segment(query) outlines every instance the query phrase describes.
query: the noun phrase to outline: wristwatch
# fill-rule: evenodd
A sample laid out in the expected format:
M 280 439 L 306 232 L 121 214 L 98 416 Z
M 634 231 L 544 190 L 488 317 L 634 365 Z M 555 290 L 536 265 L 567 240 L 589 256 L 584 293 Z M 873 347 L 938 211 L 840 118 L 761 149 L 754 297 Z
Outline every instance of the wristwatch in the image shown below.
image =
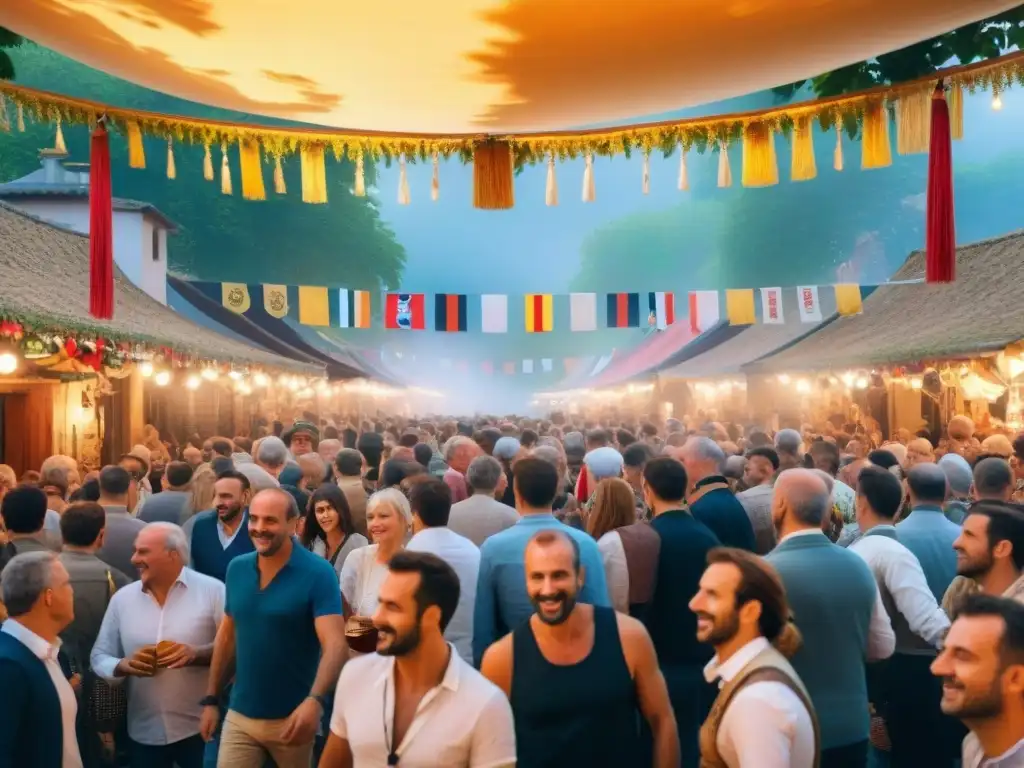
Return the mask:
M 206 707 L 213 706 L 220 707 L 220 702 L 219 697 L 214 695 L 209 695 L 205 696 L 198 702 L 201 707 Z
M 320 706 L 322 712 L 326 711 L 329 700 L 329 696 L 327 695 L 318 696 L 313 694 L 309 694 L 306 698 L 312 699 L 317 702 Z

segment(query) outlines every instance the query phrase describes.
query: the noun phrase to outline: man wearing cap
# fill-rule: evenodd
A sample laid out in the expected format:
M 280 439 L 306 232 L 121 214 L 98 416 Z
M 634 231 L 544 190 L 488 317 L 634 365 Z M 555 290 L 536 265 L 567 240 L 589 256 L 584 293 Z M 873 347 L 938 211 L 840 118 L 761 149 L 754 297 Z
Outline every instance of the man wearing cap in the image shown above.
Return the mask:
M 122 455 L 117 464 L 130 473 L 137 488 L 137 494 L 134 506 L 128 510 L 137 516 L 141 510 L 146 500 L 153 493 L 148 477 L 150 471 L 151 457 L 150 450 L 143 445 L 138 444 L 133 446 L 130 452 Z
M 603 479 L 622 476 L 623 468 L 623 458 L 619 451 L 609 446 L 605 446 L 590 450 L 584 457 L 584 464 L 587 477 L 586 487 L 589 492 L 589 497 L 586 501 L 585 508 L 589 511 L 598 483 Z
M 282 433 L 282 439 L 288 446 L 293 456 L 297 457 L 317 450 L 320 434 L 316 425 L 308 421 L 300 420 L 294 422 L 291 428 Z

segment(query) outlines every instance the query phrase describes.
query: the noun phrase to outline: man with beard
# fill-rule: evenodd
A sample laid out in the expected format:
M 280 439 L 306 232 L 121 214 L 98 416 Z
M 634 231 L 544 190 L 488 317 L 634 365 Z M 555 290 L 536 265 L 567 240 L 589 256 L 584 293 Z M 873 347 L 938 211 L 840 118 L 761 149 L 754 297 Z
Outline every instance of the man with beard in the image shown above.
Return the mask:
M 378 630 L 377 653 L 359 657 L 345 666 L 338 683 L 329 739 L 320 763 L 320 768 L 378 768 L 385 765 L 406 768 L 467 768 L 474 767 L 502 768 L 516 765 L 515 734 L 511 709 L 503 693 L 460 657 L 452 645 L 444 640 L 444 631 L 455 613 L 460 593 L 459 579 L 453 569 L 437 556 L 423 552 L 402 551 L 393 556 L 379 591 L 379 605 L 372 621 Z
M 955 618 L 960 604 L 967 595 L 978 592 L 1024 602 L 1024 510 L 1019 505 L 993 501 L 978 501 L 970 508 L 959 537 L 954 541 L 958 574 L 943 597 L 943 607 L 950 616 Z
M 932 666 L 932 672 L 943 679 L 942 711 L 959 719 L 971 730 L 962 745 L 962 768 L 1013 768 L 1024 764 L 1024 607 L 1017 602 L 988 595 L 973 595 L 967 597 L 945 640 L 944 648 Z
M 214 487 L 214 509 L 199 513 L 186 522 L 184 529 L 190 540 L 191 567 L 198 572 L 224 581 L 229 563 L 238 556 L 253 552 L 253 542 L 246 533 L 248 522 L 246 510 L 251 496 L 249 480 L 245 474 L 232 470 L 219 475 Z
M 264 764 L 269 757 L 280 768 L 308 768 L 325 705 L 347 655 L 340 593 L 335 570 L 327 561 L 297 544 L 293 538 L 299 513 L 293 497 L 281 489 L 267 489 L 254 496 L 248 513 L 248 533 L 257 551 L 234 559 L 227 570 L 225 614 L 217 633 L 200 727 L 204 740 L 210 741 L 215 734 L 223 690 L 233 668 L 235 676 L 220 741 L 218 764 L 224 768 L 247 768 Z
M 820 744 L 815 713 L 804 685 L 787 660 L 801 645 L 801 637 L 791 619 L 784 588 L 776 571 L 762 559 L 739 549 L 719 548 L 711 550 L 698 592 L 689 605 L 697 617 L 697 639 L 713 646 L 716 654 L 704 669 L 708 683 L 718 682 L 720 691 L 701 730 L 701 759 L 712 765 L 724 765 L 728 768 L 810 768 L 819 764 Z
M 586 575 L 580 564 L 580 546 L 565 532 L 544 529 L 532 536 L 525 550 L 526 587 L 535 612 L 530 619 L 490 647 L 485 654 L 480 671 L 509 695 L 515 717 L 516 742 L 520 765 L 535 768 L 609 766 L 636 766 L 644 763 L 646 746 L 641 738 L 639 713 L 643 715 L 653 732 L 654 752 L 652 764 L 657 768 L 678 768 L 680 757 L 678 735 L 668 693 L 650 637 L 640 621 L 609 608 L 576 602 Z

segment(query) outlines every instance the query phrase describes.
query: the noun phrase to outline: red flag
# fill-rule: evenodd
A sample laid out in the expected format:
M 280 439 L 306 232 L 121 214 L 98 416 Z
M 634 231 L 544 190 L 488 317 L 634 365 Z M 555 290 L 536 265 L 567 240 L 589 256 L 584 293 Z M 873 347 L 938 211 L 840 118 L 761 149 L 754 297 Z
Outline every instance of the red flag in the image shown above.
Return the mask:
M 405 330 L 425 330 L 424 294 L 389 293 L 386 298 L 385 317 L 385 325 L 386 329 Z
M 89 312 L 96 319 L 111 319 L 113 315 L 114 295 L 114 277 L 112 239 L 112 203 L 110 157 L 108 135 L 101 120 L 93 133 L 91 142 L 89 203 L 90 217 L 89 251 L 90 257 Z

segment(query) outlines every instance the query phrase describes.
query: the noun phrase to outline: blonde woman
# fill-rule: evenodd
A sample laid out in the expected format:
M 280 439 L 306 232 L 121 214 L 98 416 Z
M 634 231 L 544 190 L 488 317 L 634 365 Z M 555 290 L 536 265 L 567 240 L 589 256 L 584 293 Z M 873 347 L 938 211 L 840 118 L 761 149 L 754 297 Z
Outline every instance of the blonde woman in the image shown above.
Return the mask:
M 377 608 L 379 588 L 388 574 L 387 566 L 392 556 L 403 548 L 412 524 L 412 514 L 408 499 L 398 488 L 391 487 L 373 494 L 367 501 L 366 516 L 367 531 L 373 543 L 350 552 L 343 565 L 340 582 L 347 621 L 346 633 L 352 650 L 364 653 L 372 652 L 376 646 L 376 633 L 370 620 Z
M 213 508 L 214 494 L 214 487 L 217 476 L 209 464 L 203 464 L 195 471 L 192 481 L 192 488 L 191 515 Z
M 632 487 L 622 478 L 605 478 L 597 484 L 587 522 L 587 532 L 596 539 L 604 567 L 612 604 L 616 611 L 633 615 L 642 615 L 643 608 L 652 600 L 661 541 L 656 531 L 645 522 L 638 522 L 636 514 L 636 500 Z

